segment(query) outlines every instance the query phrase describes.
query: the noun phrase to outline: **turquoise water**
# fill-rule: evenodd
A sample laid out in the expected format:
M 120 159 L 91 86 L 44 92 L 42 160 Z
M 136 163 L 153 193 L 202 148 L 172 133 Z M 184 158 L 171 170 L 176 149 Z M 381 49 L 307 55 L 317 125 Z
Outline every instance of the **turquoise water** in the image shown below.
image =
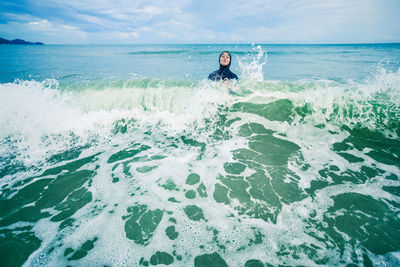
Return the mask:
M 247 266 L 399 266 L 400 257 L 400 44 L 370 44 L 365 45 L 182 45 L 69 46 L 65 45 L 25 46 L 0 45 L 0 100 L 0 266 L 7 266 Z M 209 73 L 218 68 L 218 54 L 224 50 L 232 51 L 233 58 L 232 69 L 241 80 L 228 86 L 205 80 Z

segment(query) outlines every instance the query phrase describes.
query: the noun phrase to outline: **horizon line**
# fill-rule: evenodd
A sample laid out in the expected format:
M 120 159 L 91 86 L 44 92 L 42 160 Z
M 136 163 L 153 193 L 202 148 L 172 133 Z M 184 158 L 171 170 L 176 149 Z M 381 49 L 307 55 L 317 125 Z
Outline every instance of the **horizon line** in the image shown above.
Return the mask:
M 260 45 L 357 45 L 380 44 L 400 44 L 400 40 L 395 42 L 359 42 L 337 43 L 258 43 L 254 42 L 248 43 L 47 43 L 41 42 L 47 45 L 253 45 L 251 46 Z

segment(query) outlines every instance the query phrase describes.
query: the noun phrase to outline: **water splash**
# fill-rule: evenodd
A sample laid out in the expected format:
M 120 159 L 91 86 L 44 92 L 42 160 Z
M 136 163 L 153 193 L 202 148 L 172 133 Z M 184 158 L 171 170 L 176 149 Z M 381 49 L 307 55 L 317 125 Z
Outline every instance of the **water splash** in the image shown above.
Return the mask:
M 263 67 L 267 62 L 267 52 L 262 49 L 261 45 L 252 48 L 252 53 L 248 53 L 245 57 L 237 57 L 238 62 L 241 72 L 241 77 L 243 80 L 260 81 L 264 81 L 263 72 Z

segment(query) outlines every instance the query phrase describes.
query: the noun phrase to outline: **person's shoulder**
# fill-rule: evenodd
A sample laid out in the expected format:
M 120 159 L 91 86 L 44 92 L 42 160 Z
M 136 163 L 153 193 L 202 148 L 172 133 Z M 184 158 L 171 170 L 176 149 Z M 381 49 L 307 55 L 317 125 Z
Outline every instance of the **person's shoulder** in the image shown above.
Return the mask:
M 234 73 L 231 71 L 230 72 L 230 76 L 229 74 L 230 78 L 229 76 L 230 79 L 234 79 L 238 80 L 238 76 Z
M 216 80 L 218 76 L 218 70 L 211 72 L 208 77 L 208 79 L 212 80 Z

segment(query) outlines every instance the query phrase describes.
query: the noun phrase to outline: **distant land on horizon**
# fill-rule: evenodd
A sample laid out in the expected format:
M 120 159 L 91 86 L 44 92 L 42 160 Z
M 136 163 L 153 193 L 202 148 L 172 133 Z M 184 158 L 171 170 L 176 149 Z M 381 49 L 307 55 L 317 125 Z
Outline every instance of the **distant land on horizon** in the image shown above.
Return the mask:
M 27 45 L 44 45 L 44 43 L 38 42 L 31 42 L 20 39 L 15 39 L 10 41 L 6 39 L 0 38 L 0 44 L 15 44 L 20 45 L 18 44 Z

